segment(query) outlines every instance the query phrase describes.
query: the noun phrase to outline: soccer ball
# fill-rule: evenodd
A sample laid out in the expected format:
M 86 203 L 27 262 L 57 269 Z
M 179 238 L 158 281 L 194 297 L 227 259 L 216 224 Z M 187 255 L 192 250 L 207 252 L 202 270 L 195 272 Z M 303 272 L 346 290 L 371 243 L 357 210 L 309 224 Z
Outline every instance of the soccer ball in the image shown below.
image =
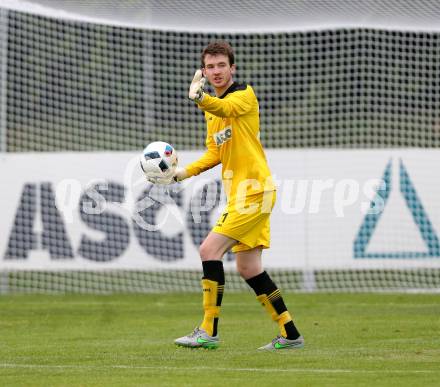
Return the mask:
M 177 153 L 171 145 L 165 142 L 157 141 L 149 144 L 143 151 L 140 160 L 140 166 L 145 175 L 147 180 L 155 184 L 171 184 L 173 181 L 174 174 L 177 167 L 178 161 Z

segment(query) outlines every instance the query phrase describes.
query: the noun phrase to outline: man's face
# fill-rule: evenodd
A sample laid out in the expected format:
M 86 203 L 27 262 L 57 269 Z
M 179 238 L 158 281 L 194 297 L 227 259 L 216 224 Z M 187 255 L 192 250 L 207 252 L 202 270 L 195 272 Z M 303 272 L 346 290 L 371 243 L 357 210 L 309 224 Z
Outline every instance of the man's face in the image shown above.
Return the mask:
M 220 54 L 214 55 L 207 54 L 204 58 L 205 66 L 203 69 L 203 74 L 208 80 L 211 85 L 216 89 L 223 89 L 229 87 L 232 82 L 232 76 L 235 72 L 235 65 L 230 66 L 228 56 Z

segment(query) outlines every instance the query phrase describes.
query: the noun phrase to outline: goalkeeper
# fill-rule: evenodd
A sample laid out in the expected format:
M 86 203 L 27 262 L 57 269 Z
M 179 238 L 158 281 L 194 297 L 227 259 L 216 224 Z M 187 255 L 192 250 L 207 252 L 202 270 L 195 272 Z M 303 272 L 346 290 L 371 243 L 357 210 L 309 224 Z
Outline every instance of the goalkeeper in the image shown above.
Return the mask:
M 227 206 L 214 227 L 202 243 L 199 250 L 203 268 L 203 277 L 202 281 L 204 317 L 202 323 L 190 334 L 175 340 L 177 346 L 215 348 L 219 345 L 218 322 L 225 281 L 222 257 L 230 249 L 235 253 L 237 270 L 255 292 L 258 300 L 265 307 L 271 318 L 279 324 L 280 335 L 260 349 L 274 351 L 300 348 L 304 347 L 304 340 L 296 328 L 288 311 L 279 290 L 269 275 L 262 267 L 262 250 L 270 247 L 270 231 L 269 220 L 271 211 L 275 201 L 275 189 L 259 137 L 259 108 L 257 99 L 251 86 L 233 81 L 235 71 L 234 56 L 231 46 L 227 42 L 218 41 L 210 44 L 203 50 L 201 58 L 202 70 L 197 70 L 189 90 L 189 96 L 205 114 L 207 125 L 206 152 L 200 159 L 189 165 L 176 171 L 175 179 L 179 181 L 199 174 L 221 163 L 223 184 L 227 197 Z M 204 93 L 205 77 L 214 88 L 216 97 Z

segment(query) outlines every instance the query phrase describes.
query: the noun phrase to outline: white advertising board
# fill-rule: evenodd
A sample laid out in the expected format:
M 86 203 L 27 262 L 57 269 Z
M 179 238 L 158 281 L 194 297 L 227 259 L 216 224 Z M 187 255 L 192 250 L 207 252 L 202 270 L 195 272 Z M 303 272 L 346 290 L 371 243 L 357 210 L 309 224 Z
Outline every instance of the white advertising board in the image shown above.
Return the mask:
M 0 205 L 0 270 L 91 270 L 114 269 L 138 270 L 167 269 L 199 269 L 198 245 L 206 232 L 220 215 L 222 206 L 216 199 L 220 168 L 216 168 L 174 186 L 165 206 L 154 205 L 154 191 L 144 192 L 148 187 L 140 171 L 137 154 L 128 152 L 103 152 L 99 153 L 43 153 L 3 154 L 0 159 L 0 182 L 2 187 Z M 267 150 L 269 164 L 278 186 L 277 203 L 271 217 L 271 248 L 264 252 L 265 267 L 299 269 L 336 269 L 440 267 L 440 150 L 402 150 Z M 197 159 L 202 152 L 179 152 L 180 165 L 184 165 Z M 211 201 L 200 200 L 204 187 L 208 189 Z M 225 257 L 226 268 L 234 268 L 234 261 Z M 148 211 L 147 219 L 141 218 L 139 208 Z M 146 219 L 156 231 L 144 229 Z

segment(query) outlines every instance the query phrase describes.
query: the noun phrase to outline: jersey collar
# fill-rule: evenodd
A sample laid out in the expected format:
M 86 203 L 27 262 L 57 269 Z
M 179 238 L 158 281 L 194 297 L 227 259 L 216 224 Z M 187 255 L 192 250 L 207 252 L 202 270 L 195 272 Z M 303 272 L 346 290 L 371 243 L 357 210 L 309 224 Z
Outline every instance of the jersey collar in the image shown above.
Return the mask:
M 230 93 L 232 93 L 238 90 L 245 90 L 248 84 L 244 83 L 233 82 L 233 84 L 218 98 L 222 99 L 225 97 Z

